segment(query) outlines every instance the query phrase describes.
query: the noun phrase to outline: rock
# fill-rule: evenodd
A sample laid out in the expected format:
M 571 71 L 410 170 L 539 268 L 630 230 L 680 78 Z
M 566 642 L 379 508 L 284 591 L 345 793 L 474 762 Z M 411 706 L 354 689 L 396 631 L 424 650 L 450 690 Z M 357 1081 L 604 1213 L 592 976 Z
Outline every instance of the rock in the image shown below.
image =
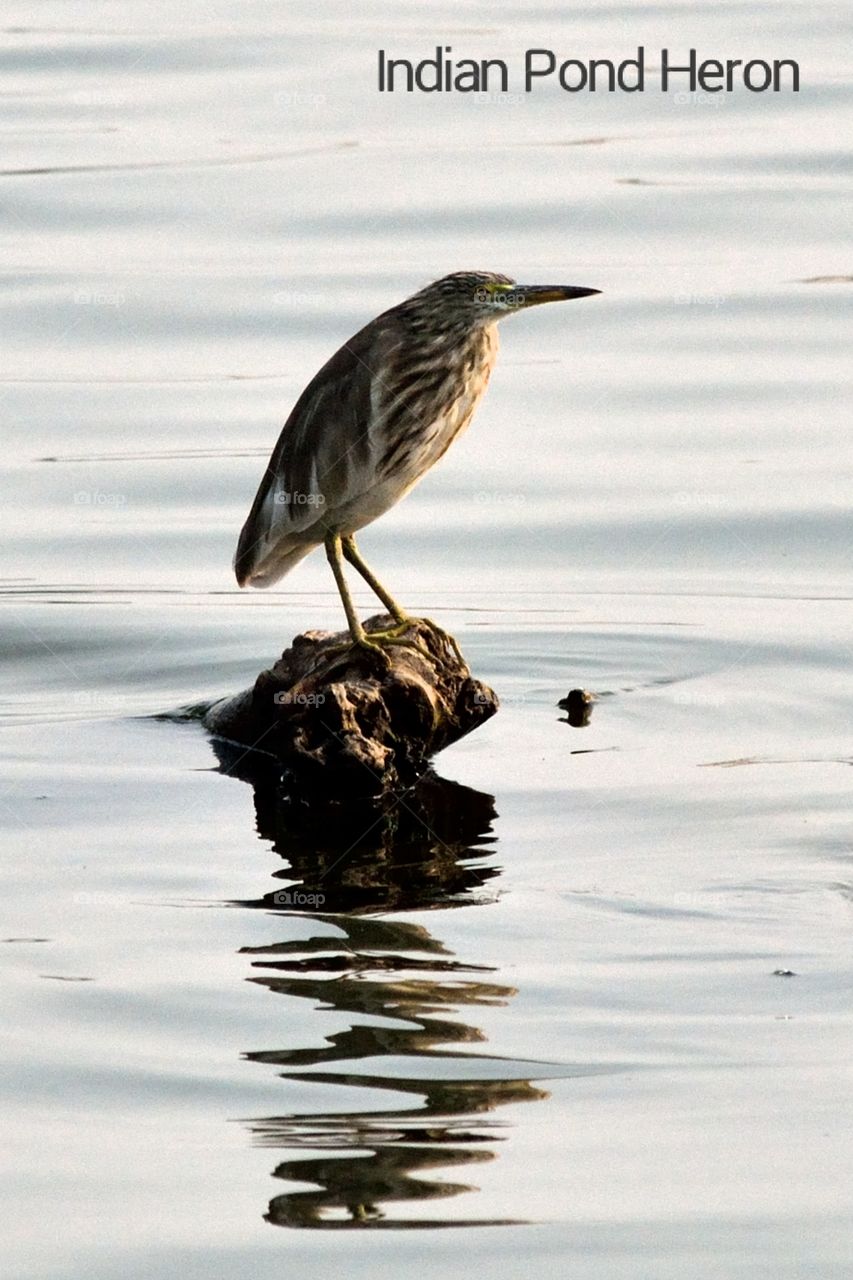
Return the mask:
M 201 717 L 209 732 L 249 748 L 269 753 L 285 766 L 292 788 L 301 798 L 320 797 L 325 801 L 377 796 L 415 783 L 434 754 L 479 726 L 496 712 L 499 703 L 493 691 L 473 678 L 452 637 L 427 619 L 415 618 L 397 641 L 376 652 L 352 644 L 348 633 L 310 631 L 298 636 L 273 667 L 260 673 L 252 689 L 212 704 Z M 368 634 L 391 627 L 391 617 L 377 614 L 364 625 Z

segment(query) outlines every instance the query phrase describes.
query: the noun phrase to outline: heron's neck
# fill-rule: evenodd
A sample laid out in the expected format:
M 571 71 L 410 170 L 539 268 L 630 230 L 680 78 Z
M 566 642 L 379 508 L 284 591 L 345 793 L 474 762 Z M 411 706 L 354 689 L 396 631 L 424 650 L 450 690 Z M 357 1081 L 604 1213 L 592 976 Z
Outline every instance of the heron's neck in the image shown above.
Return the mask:
M 467 328 L 463 333 L 447 337 L 443 342 L 437 343 L 433 353 L 434 357 L 444 361 L 448 372 L 453 372 L 463 384 L 471 379 L 488 378 L 497 356 L 499 345 L 497 322 L 492 322 Z

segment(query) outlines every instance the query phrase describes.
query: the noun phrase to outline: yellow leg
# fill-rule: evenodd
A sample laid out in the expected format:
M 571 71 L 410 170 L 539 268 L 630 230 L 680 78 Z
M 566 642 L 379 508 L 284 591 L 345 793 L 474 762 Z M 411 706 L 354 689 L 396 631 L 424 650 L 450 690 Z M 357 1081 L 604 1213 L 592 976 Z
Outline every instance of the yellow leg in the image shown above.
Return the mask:
M 325 539 L 325 549 L 342 601 L 353 643 L 374 651 L 382 652 L 382 645 L 400 643 L 426 650 L 420 642 L 407 640 L 401 637 L 409 625 L 409 617 L 383 589 L 356 551 L 351 538 L 342 538 L 340 534 L 329 533 Z M 348 558 L 365 578 L 398 622 L 398 628 L 367 634 L 357 615 L 344 574 L 343 554 Z
M 366 633 L 356 613 L 345 578 L 341 550 L 341 536 L 337 534 L 328 534 L 325 540 L 326 553 L 340 594 L 353 643 L 364 645 L 366 640 Z
M 409 622 L 409 616 L 406 612 L 385 589 L 359 553 L 353 535 L 349 535 L 342 538 L 342 547 L 343 555 L 353 566 L 399 624 Z
M 376 576 L 363 559 L 355 544 L 354 535 L 349 535 L 342 538 L 342 548 L 344 557 L 353 565 L 395 619 L 397 626 L 381 632 L 372 632 L 369 638 L 388 643 L 397 642 L 399 637 L 405 634 L 412 622 L 412 618 L 381 584 Z M 429 650 L 418 640 L 414 642 L 408 641 L 400 641 L 404 643 L 411 643 L 429 656 Z M 454 639 L 449 636 L 461 662 L 462 658 Z

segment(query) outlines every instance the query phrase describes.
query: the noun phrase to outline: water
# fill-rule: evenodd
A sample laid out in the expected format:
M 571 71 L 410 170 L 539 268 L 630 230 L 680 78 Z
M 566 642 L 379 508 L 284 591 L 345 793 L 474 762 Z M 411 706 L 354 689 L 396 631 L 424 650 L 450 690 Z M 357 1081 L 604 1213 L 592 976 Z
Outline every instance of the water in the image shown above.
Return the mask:
M 850 660 L 849 177 L 841 120 L 852 102 L 845 11 L 837 4 L 563 8 L 411 5 L 161 5 L 16 4 L 4 8 L 2 591 L 3 1008 L 6 1118 L 5 1263 L 14 1278 L 347 1275 L 486 1274 L 625 1278 L 843 1276 L 849 1272 L 851 1032 Z M 164 713 L 241 688 L 302 628 L 341 624 L 327 566 L 312 556 L 271 594 L 238 593 L 229 571 L 232 548 L 283 415 L 310 374 L 363 321 L 431 278 L 464 266 L 602 288 L 604 296 L 508 321 L 494 383 L 472 429 L 420 488 L 362 537 L 364 552 L 403 601 L 454 630 L 475 672 L 500 692 L 501 714 L 441 757 L 428 811 L 402 801 L 392 823 L 350 841 L 277 827 L 274 780 Z M 804 82 L 800 95 L 532 95 L 527 101 L 378 96 L 374 51 L 423 56 L 450 42 L 458 56 L 517 58 L 529 46 L 597 56 L 697 45 L 705 56 L 798 57 Z M 573 728 L 555 703 L 577 685 L 599 694 L 589 727 Z M 323 907 L 289 910 L 271 895 L 323 885 Z

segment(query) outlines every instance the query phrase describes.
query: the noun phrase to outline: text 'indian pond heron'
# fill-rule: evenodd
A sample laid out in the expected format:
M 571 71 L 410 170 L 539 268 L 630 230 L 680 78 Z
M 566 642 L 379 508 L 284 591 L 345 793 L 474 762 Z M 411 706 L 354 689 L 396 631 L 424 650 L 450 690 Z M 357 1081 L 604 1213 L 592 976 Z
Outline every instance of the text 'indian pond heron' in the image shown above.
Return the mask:
M 354 534 L 396 504 L 442 456 L 455 438 L 467 427 L 487 385 L 498 351 L 497 322 L 506 316 L 538 304 L 579 298 L 599 293 L 596 289 L 567 286 L 523 286 L 498 273 L 458 272 L 438 280 L 374 319 L 340 348 L 307 385 L 287 419 L 239 539 L 234 565 L 239 586 L 270 587 L 312 550 L 324 544 L 344 607 L 353 642 L 370 647 L 395 636 L 394 631 L 366 634 L 356 614 L 344 576 L 344 558 L 358 571 L 399 625 L 407 624 L 408 617 L 367 566 L 356 548 Z

